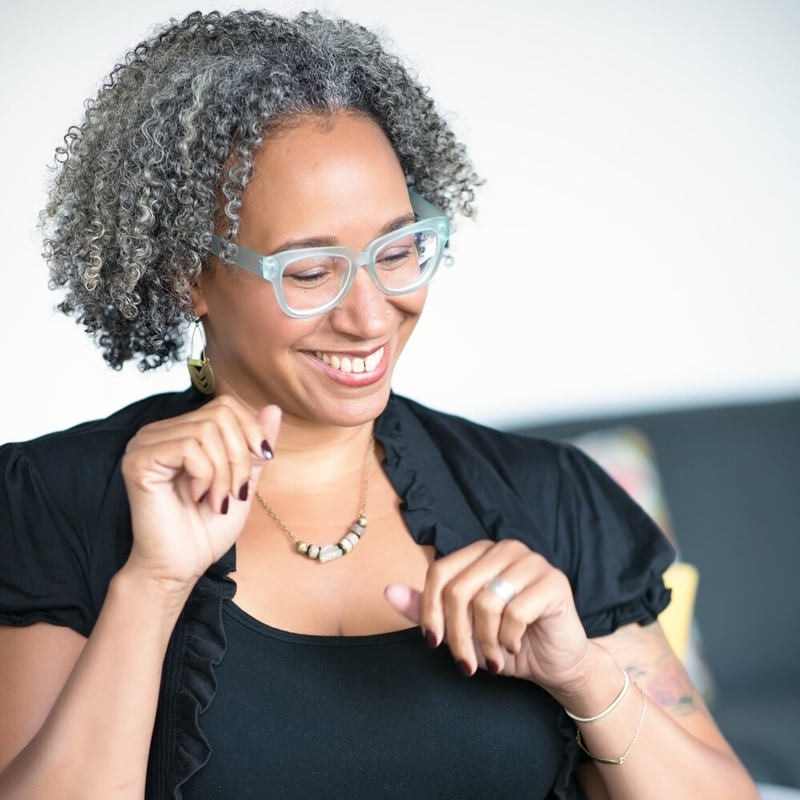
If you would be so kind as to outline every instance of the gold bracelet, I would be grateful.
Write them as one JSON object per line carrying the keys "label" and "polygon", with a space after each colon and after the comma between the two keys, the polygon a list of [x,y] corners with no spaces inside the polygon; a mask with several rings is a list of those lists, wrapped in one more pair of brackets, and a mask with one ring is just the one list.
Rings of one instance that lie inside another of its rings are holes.
{"label": "gold bracelet", "polygon": [[624,675],[624,685],[622,690],[612,703],[604,710],[598,714],[592,717],[580,717],[575,715],[565,708],[564,709],[567,715],[575,721],[589,723],[600,719],[609,713],[622,701],[628,690],[630,683],[630,679],[628,673],[618,664]]}
{"label": "gold bracelet", "polygon": [[583,744],[581,740],[581,733],[577,730],[576,741],[579,746],[585,752],[593,759],[599,762],[618,765],[622,764],[633,746],[639,735],[645,715],[646,709],[646,697],[644,692],[635,680],[633,682],[637,687],[642,695],[643,703],[642,711],[640,717],[633,740],[623,754],[617,759],[613,759],[605,758],[593,755]]}

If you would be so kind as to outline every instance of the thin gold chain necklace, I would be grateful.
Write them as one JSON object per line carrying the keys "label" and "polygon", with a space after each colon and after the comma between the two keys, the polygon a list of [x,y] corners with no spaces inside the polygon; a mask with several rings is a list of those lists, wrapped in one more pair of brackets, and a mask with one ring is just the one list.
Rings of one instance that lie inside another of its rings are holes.
{"label": "thin gold chain necklace", "polygon": [[360,514],[357,520],[351,527],[347,534],[337,543],[329,544],[322,546],[306,542],[298,539],[293,535],[256,488],[255,495],[259,502],[285,532],[295,541],[297,552],[321,563],[325,563],[336,559],[350,552],[364,534],[367,526],[366,508],[372,459],[374,451],[374,433],[371,437],[366,460],[366,477]]}

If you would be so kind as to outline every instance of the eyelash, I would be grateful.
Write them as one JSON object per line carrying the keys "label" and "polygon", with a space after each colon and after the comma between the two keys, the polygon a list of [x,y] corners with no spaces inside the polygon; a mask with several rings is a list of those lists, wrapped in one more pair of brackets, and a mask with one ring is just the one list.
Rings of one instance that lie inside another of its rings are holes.
{"label": "eyelash", "polygon": [[[324,276],[324,273],[311,274],[301,273],[295,274],[297,275],[287,276],[294,280],[300,282],[310,283]],[[407,257],[410,251],[408,248],[405,251],[385,257],[385,260],[390,262],[394,260],[398,260]]]}

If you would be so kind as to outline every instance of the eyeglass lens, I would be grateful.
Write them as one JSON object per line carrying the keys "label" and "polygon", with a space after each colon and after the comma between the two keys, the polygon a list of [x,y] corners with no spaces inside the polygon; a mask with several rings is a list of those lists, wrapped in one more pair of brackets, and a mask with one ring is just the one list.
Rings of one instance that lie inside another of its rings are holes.
{"label": "eyeglass lens", "polygon": [[[309,312],[325,306],[336,298],[346,282],[350,266],[348,259],[324,253],[290,262],[284,269],[282,281],[283,296],[288,306],[295,311]],[[417,284],[422,283],[434,266],[441,246],[438,235],[434,230],[405,234],[399,233],[398,237],[384,243],[374,256],[376,273],[383,288],[397,291],[410,290]]]}

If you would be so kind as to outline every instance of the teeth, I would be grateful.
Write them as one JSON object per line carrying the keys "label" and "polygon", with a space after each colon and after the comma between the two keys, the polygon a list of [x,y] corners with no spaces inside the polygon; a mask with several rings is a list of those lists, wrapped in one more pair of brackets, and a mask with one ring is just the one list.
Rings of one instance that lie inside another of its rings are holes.
{"label": "teeth", "polygon": [[373,371],[381,361],[385,350],[382,346],[379,350],[364,359],[356,357],[353,358],[345,357],[340,358],[335,355],[329,355],[320,351],[315,352],[316,357],[335,369],[339,369],[346,373],[360,373]]}

